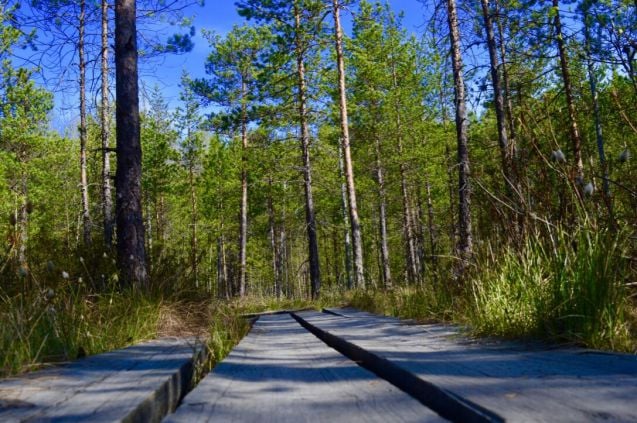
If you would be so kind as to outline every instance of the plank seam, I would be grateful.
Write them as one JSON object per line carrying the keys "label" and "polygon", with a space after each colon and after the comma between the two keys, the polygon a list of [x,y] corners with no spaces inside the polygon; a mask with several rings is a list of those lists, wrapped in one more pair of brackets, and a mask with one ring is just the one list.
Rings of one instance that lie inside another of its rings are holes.
{"label": "plank seam", "polygon": [[337,312],[326,308],[323,308],[321,309],[322,313],[323,313],[332,315],[345,318],[350,318],[350,316],[347,316],[343,314],[341,314]]}
{"label": "plank seam", "polygon": [[389,360],[373,353],[313,325],[293,312],[289,314],[303,327],[329,346],[347,357],[362,367],[372,372],[414,398],[444,418],[457,422],[505,422],[503,418],[494,412],[420,378]]}

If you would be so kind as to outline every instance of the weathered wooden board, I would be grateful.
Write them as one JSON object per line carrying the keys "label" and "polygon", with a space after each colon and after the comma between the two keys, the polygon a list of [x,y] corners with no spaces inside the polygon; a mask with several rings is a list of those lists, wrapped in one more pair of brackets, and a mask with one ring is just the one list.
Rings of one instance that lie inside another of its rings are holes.
{"label": "weathered wooden board", "polygon": [[436,385],[482,406],[511,421],[637,421],[637,356],[605,353],[580,349],[533,348],[522,344],[489,342],[485,343],[461,337],[455,328],[442,325],[402,325],[395,319],[376,316],[367,313],[337,309],[332,310],[347,317],[314,312],[306,312],[297,314],[310,324],[384,358]]}
{"label": "weathered wooden board", "polygon": [[190,340],[178,339],[160,339],[79,360],[68,365],[35,372],[23,376],[0,381],[0,422],[24,421],[37,422],[62,421],[66,422],[81,421],[102,422],[125,421],[160,421],[168,412],[172,411],[189,388],[194,362],[199,359],[202,350]]}
{"label": "weathered wooden board", "polygon": [[440,417],[409,396],[330,348],[303,328],[288,315],[261,316],[248,336],[187,396],[174,414],[167,417],[168,422],[321,422],[417,422],[440,421]]}

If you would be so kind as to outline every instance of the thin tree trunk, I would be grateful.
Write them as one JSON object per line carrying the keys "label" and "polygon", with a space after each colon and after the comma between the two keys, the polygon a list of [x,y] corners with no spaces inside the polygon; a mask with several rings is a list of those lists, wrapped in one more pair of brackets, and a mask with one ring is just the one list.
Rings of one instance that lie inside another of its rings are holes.
{"label": "thin tree trunk", "polygon": [[510,132],[509,143],[511,151],[513,151],[515,145],[515,141],[517,137],[516,130],[516,126],[513,117],[513,109],[511,95],[511,89],[508,71],[507,56],[504,38],[504,31],[501,17],[500,16],[499,0],[495,0],[495,19],[497,24],[499,39],[499,46],[501,63],[500,66],[502,70],[502,77],[504,84],[505,109]]}
{"label": "thin tree trunk", "polygon": [[27,251],[28,235],[28,223],[29,219],[28,206],[28,178],[24,168],[21,172],[19,184],[19,206],[16,212],[16,237],[18,266],[23,269],[27,270],[29,268]]}
{"label": "thin tree trunk", "polygon": [[454,81],[456,130],[457,136],[457,159],[459,176],[458,201],[458,231],[457,250],[460,260],[459,277],[463,274],[468,261],[472,257],[473,246],[470,207],[471,194],[470,179],[470,167],[468,151],[468,123],[466,107],[465,88],[463,73],[463,66],[461,54],[460,37],[456,4],[455,0],[447,0],[448,23],[449,27],[452,56],[452,65]]}
{"label": "thin tree trunk", "polygon": [[312,178],[310,156],[310,138],[307,111],[307,92],[304,57],[304,49],[301,31],[301,13],[298,5],[295,1],[294,9],[296,50],[297,68],[298,90],[298,101],[299,119],[301,138],[301,148],[303,163],[303,172],[305,197],[306,227],[308,238],[310,283],[312,299],[318,299],[320,295],[321,280],[320,275],[320,267],[314,204],[312,189]]}
{"label": "thin tree trunk", "polygon": [[505,179],[504,183],[505,191],[510,194],[512,191],[511,187],[514,185],[511,169],[511,156],[506,125],[505,106],[502,90],[502,86],[498,70],[499,64],[496,42],[491,14],[489,8],[489,0],[481,0],[482,11],[487,38],[487,43],[490,62],[490,71],[492,83],[494,91],[494,101],[499,144],[501,156],[502,168]]}
{"label": "thin tree trunk", "polygon": [[[406,249],[407,263],[407,280],[411,283],[416,282],[418,278],[417,261],[414,238],[414,233],[412,223],[413,222],[407,183],[406,167],[403,158],[403,154],[402,123],[400,117],[400,109],[399,104],[395,104],[396,132],[398,152],[400,163],[399,167],[401,183],[401,191],[403,211],[403,225]],[[398,89],[397,78],[394,62],[392,64],[392,77],[394,89]]]}
{"label": "thin tree trunk", "polygon": [[83,239],[85,245],[91,245],[91,223],[89,207],[88,181],[87,170],[87,134],[86,111],[86,71],[85,48],[85,27],[86,5],[85,0],[80,0],[79,30],[78,42],[79,62],[79,74],[80,116],[80,126],[79,130],[80,140],[80,180],[82,207]]}
{"label": "thin tree trunk", "polygon": [[222,233],[217,240],[217,282],[218,298],[230,299],[229,291],[227,283],[227,277],[226,262],[225,251],[224,238]]}
{"label": "thin tree trunk", "polygon": [[603,200],[609,214],[609,224],[610,228],[614,229],[616,225],[613,211],[612,200],[610,191],[608,165],[606,159],[600,115],[600,111],[597,88],[597,83],[594,65],[591,56],[591,39],[588,10],[585,10],[583,19],[587,69],[593,106],[596,140],[598,154],[602,171],[602,190]]}
{"label": "thin tree trunk", "polygon": [[268,181],[269,192],[268,190],[267,206],[269,229],[270,246],[272,253],[272,266],[274,282],[274,291],[276,298],[281,298],[281,278],[279,272],[280,267],[278,263],[279,255],[278,241],[276,231],[275,215],[272,196],[272,178],[269,176]]}
{"label": "thin tree trunk", "polygon": [[147,286],[147,279],[143,220],[141,202],[142,153],[140,139],[136,27],[136,13],[135,0],[116,0],[115,16],[116,22],[115,39],[116,87],[117,164],[115,183],[116,189],[117,254],[121,281],[123,285]]}
{"label": "thin tree trunk", "polygon": [[382,165],[380,139],[377,134],[375,138],[376,174],[379,194],[379,226],[381,249],[382,277],[385,289],[391,289],[393,284],[392,281],[389,254],[387,235],[386,199],[385,183],[383,166]]}
{"label": "thin tree trunk", "polygon": [[247,150],[248,146],[247,125],[247,87],[246,82],[242,80],[241,95],[241,138],[242,146],[241,169],[241,194],[240,217],[239,252],[239,297],[245,296],[246,286],[247,258],[247,220],[248,198],[247,175]]}
{"label": "thin tree trunk", "polygon": [[191,264],[196,288],[199,288],[199,280],[198,276],[199,272],[198,265],[198,234],[197,230],[198,222],[197,199],[195,185],[193,164],[190,162],[189,171],[189,181],[191,205]]}
{"label": "thin tree trunk", "polygon": [[436,255],[436,232],[434,220],[435,215],[431,193],[431,186],[429,176],[428,174],[425,174],[425,181],[427,200],[428,227],[430,247],[430,259],[433,267],[435,267],[437,262]]}
{"label": "thin tree trunk", "polygon": [[357,287],[365,288],[365,278],[363,260],[363,252],[361,231],[357,205],[355,182],[350,147],[350,143],[348,117],[346,91],[345,70],[343,52],[342,31],[340,19],[339,0],[333,0],[333,16],[335,24],[334,28],[335,34],[335,45],[338,71],[339,93],[339,102],[341,129],[341,138],[344,157],[344,162],[345,178],[347,187],[349,212],[352,235],[354,271],[354,282]]}
{"label": "thin tree trunk", "polygon": [[560,60],[560,65],[568,112],[569,128],[569,132],[573,150],[575,167],[572,176],[573,180],[583,184],[584,170],[581,152],[581,139],[578,127],[576,115],[575,106],[568,59],[561,22],[559,8],[559,0],[552,0],[552,4],[555,11],[555,15],[554,22],[556,34],[555,33]]}
{"label": "thin tree trunk", "polygon": [[102,12],[101,21],[101,47],[102,51],[101,62],[101,111],[100,115],[101,125],[102,165],[102,204],[103,210],[104,242],[107,249],[112,248],[113,238],[113,228],[112,205],[110,159],[110,145],[109,141],[110,133],[110,125],[109,121],[110,109],[109,100],[108,96],[109,92],[108,71],[109,73],[108,58],[109,49],[108,42],[108,4],[107,0],[102,0],[101,8]]}
{"label": "thin tree trunk", "polygon": [[351,290],[353,286],[352,275],[352,258],[351,241],[349,220],[349,216],[347,210],[347,191],[345,183],[343,179],[343,167],[344,167],[342,154],[342,150],[340,148],[338,152],[339,162],[339,174],[341,181],[341,206],[344,224],[344,243],[345,255],[344,257],[347,288]]}

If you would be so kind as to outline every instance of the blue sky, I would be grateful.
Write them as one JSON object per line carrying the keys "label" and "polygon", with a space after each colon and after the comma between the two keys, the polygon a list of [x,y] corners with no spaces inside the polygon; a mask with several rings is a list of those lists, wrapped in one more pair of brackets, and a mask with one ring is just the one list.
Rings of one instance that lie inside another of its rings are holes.
{"label": "blue sky", "polygon": [[[203,29],[212,30],[220,34],[225,34],[236,24],[241,24],[245,21],[238,15],[234,4],[236,0],[206,0],[204,6],[191,6],[184,14],[193,17],[196,34],[194,38],[194,47],[191,52],[181,55],[167,55],[158,60],[154,60],[150,63],[140,62],[140,82],[142,107],[144,107],[144,91],[149,91],[157,85],[160,89],[172,110],[179,105],[179,83],[184,70],[194,77],[205,77],[204,64],[209,51],[208,43],[201,35]],[[75,135],[79,116],[77,105],[77,93],[58,91],[53,87],[48,86],[55,91],[56,106],[52,114],[52,127],[58,131],[71,135]],[[409,31],[420,35],[425,19],[426,7],[419,0],[387,0],[395,12],[404,12],[403,25]],[[350,14],[346,11],[343,15],[343,19],[345,30],[349,31],[351,18]],[[166,37],[179,30],[175,28],[166,28]]]}
{"label": "blue sky", "polygon": [[[235,0],[207,0],[204,7],[192,7],[188,12],[195,17],[194,24],[196,28],[195,46],[192,52],[185,55],[166,57],[161,64],[153,69],[147,69],[142,78],[142,82],[147,88],[151,88],[156,84],[161,88],[166,98],[173,107],[177,106],[179,91],[178,85],[183,69],[195,77],[205,77],[204,63],[209,51],[208,43],[201,35],[201,29],[213,30],[218,33],[223,34],[230,30],[234,24],[241,24],[244,20],[236,13]],[[389,0],[389,4],[396,12],[405,11],[405,16],[403,22],[407,30],[418,33],[424,21],[424,5],[417,0]],[[347,11],[344,17],[344,21],[349,21]]]}

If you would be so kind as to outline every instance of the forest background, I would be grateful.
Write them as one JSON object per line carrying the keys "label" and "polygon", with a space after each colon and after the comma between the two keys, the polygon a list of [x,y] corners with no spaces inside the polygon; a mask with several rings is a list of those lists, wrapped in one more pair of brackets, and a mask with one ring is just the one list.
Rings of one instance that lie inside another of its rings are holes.
{"label": "forest background", "polygon": [[[635,352],[635,287],[637,283],[637,181],[632,153],[637,136],[637,4],[626,0],[560,2],[520,1],[413,1],[405,19],[396,3],[244,0],[198,6],[187,1],[139,0],[137,17],[141,74],[142,204],[146,278],[140,288],[123,277],[115,255],[114,173],[113,5],[106,1],[0,1],[0,174],[0,231],[5,240],[0,261],[1,342],[3,374],[26,370],[41,363],[93,353],[210,320],[221,351],[238,337],[237,311],[281,303],[277,299],[328,301],[346,300],[354,305],[383,313],[468,324],[476,334],[539,338]],[[238,23],[215,30],[194,27],[193,13]],[[168,81],[179,80],[177,91]]]}

